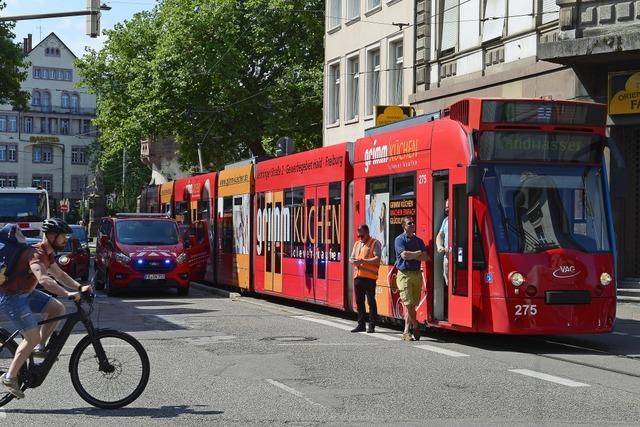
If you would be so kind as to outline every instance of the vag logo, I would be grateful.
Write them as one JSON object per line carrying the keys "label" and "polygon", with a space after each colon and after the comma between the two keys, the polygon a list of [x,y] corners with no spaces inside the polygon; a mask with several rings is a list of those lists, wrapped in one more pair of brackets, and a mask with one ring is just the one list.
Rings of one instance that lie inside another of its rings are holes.
{"label": "vag logo", "polygon": [[373,147],[366,149],[364,155],[364,169],[365,173],[367,173],[371,164],[382,164],[387,162],[388,158],[388,145],[376,146],[378,140],[374,140]]}
{"label": "vag logo", "polygon": [[576,270],[575,266],[570,265],[566,265],[564,266],[560,266],[555,270],[553,272],[553,276],[557,278],[571,278],[577,276],[580,272]]}

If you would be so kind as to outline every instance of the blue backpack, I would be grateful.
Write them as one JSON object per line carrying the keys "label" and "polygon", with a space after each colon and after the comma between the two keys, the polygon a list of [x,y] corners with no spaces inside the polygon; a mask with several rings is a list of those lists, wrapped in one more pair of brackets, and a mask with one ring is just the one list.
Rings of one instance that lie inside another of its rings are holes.
{"label": "blue backpack", "polygon": [[15,224],[7,224],[0,229],[0,286],[6,284],[14,273],[14,268],[23,251],[29,247],[24,236],[19,227]]}

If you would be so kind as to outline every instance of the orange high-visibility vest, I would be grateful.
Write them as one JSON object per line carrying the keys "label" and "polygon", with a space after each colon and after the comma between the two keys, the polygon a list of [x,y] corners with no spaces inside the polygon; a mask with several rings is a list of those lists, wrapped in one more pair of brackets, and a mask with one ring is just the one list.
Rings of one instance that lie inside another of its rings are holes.
{"label": "orange high-visibility vest", "polygon": [[[380,262],[380,258],[376,264],[369,263],[367,264],[362,264],[355,267],[356,269],[354,277],[357,278],[365,278],[370,279],[377,280]],[[356,255],[356,259],[362,259],[369,258],[373,257],[374,246],[377,241],[378,240],[371,238],[365,243],[360,242],[355,243],[360,245]]]}

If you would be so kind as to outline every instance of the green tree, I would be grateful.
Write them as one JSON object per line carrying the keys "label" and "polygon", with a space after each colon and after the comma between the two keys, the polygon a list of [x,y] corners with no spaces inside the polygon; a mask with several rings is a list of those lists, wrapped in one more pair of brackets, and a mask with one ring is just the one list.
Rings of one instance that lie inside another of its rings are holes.
{"label": "green tree", "polygon": [[139,146],[139,141],[149,135],[173,135],[179,143],[181,160],[185,166],[197,165],[197,145],[202,142],[204,163],[217,168],[227,162],[272,152],[278,138],[285,135],[293,138],[300,150],[320,146],[322,137],[322,109],[324,2],[319,0],[163,0],[153,11],[138,14],[107,32],[108,40],[101,51],[91,51],[77,63],[85,84],[99,96],[96,123],[101,130],[102,161],[119,156],[124,146]]}
{"label": "green tree", "polygon": [[[17,44],[13,42],[14,35],[12,31],[14,24],[0,21],[0,104],[8,103],[17,108],[23,109],[27,107],[28,93],[21,90],[21,82],[25,79],[27,75],[25,70],[26,66],[21,47]],[[0,1],[0,12],[6,7],[5,2]]]}

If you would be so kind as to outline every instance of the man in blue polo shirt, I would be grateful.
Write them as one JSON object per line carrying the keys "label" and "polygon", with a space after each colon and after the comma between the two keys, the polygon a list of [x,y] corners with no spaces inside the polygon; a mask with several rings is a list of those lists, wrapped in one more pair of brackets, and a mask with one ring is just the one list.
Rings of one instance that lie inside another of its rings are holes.
{"label": "man in blue polo shirt", "polygon": [[[416,319],[416,306],[420,300],[422,284],[421,262],[429,260],[427,249],[422,239],[415,235],[415,221],[409,217],[405,217],[402,221],[402,225],[404,232],[395,239],[396,267],[398,271],[396,278],[396,282],[400,295],[401,300],[405,308],[405,325],[402,339],[408,341],[419,340],[420,336],[420,330],[419,325]],[[413,331],[413,337],[410,335]]]}

